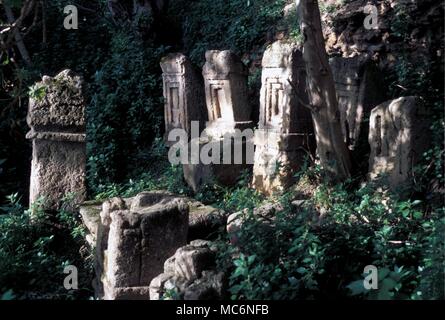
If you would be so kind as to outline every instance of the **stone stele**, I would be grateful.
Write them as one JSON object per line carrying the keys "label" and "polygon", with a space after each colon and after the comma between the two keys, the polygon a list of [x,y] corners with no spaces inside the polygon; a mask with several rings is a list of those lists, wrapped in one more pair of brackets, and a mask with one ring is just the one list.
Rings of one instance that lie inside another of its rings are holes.
{"label": "stone stele", "polygon": [[258,128],[255,133],[255,152],[253,185],[258,190],[266,194],[282,190],[292,183],[292,175],[303,164],[304,156],[308,153],[312,153],[314,148],[313,126],[310,111],[301,102],[308,103],[308,96],[305,88],[306,74],[302,55],[295,44],[282,41],[277,41],[268,47],[264,54],[262,62],[262,85],[260,95],[260,115]]}
{"label": "stone stele", "polygon": [[251,126],[251,108],[248,102],[247,85],[247,79],[248,73],[247,69],[238,56],[228,50],[223,51],[211,50],[205,53],[206,61],[202,73],[204,78],[205,88],[206,103],[209,121],[206,127],[206,133],[212,137],[220,137],[236,128],[241,130]]}
{"label": "stone stele", "polygon": [[371,152],[369,160],[369,178],[372,180],[379,180],[384,182],[392,188],[395,189],[407,184],[413,175],[414,168],[421,158],[423,153],[429,147],[430,135],[429,130],[430,122],[427,111],[418,97],[408,96],[385,102],[374,108],[371,113],[370,119],[369,142],[371,148]]}
{"label": "stone stele", "polygon": [[[209,164],[195,163],[191,161],[187,164],[183,164],[184,178],[195,192],[204,184],[209,183],[215,180],[224,185],[232,185],[236,183],[243,170],[251,170],[253,161],[253,148],[252,133],[250,138],[243,136],[244,130],[252,128],[251,113],[251,108],[248,102],[247,83],[248,70],[239,57],[229,50],[221,51],[211,50],[206,52],[206,62],[203,68],[203,72],[208,120],[202,137],[193,139],[191,145],[196,144],[200,153],[212,145],[218,148],[221,155],[213,154],[218,158],[223,155],[224,143],[229,144],[231,149],[236,150],[231,153],[229,161],[222,163],[215,161]],[[240,157],[241,161],[235,161],[236,156]]]}
{"label": "stone stele", "polygon": [[168,135],[171,130],[177,128],[184,129],[190,138],[191,130],[191,121],[198,121],[199,126],[202,130],[207,120],[207,113],[205,103],[204,84],[201,76],[186,56],[181,53],[172,53],[161,59],[160,65],[163,72],[163,92],[165,104],[164,108],[165,118],[165,127],[166,131],[165,140],[169,145],[175,141],[168,141]]}
{"label": "stone stele", "polygon": [[175,253],[178,248],[186,244],[187,240],[189,213],[189,207],[184,201],[155,192],[144,192],[139,194],[130,201],[125,201],[119,198],[104,202],[101,214],[101,234],[97,239],[103,253],[101,282],[103,286],[103,299],[108,300],[131,299],[149,299],[149,285],[153,278],[162,273],[165,260]]}
{"label": "stone stele", "polygon": [[63,197],[70,193],[74,195],[75,201],[80,202],[84,200],[86,194],[85,181],[86,152],[85,135],[85,102],[82,90],[82,79],[69,70],[64,70],[53,78],[46,76],[34,86],[35,95],[30,98],[27,122],[31,129],[27,134],[27,138],[32,140],[32,157],[30,187],[30,205],[40,198],[44,198],[44,208],[48,210],[58,210]]}

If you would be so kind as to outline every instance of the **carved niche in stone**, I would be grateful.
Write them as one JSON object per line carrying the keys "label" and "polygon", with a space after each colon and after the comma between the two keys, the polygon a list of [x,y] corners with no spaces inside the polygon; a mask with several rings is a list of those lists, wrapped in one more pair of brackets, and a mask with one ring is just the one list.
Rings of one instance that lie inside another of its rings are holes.
{"label": "carved niche in stone", "polygon": [[[206,125],[202,137],[193,139],[189,145],[196,146],[197,151],[201,156],[204,151],[207,155],[211,154],[212,161],[208,163],[202,162],[202,157],[197,161],[191,161],[183,166],[184,177],[187,183],[196,191],[203,185],[215,179],[219,182],[226,185],[234,185],[244,169],[251,170],[253,159],[253,145],[251,139],[254,135],[242,130],[252,127],[251,114],[251,108],[248,102],[247,87],[247,69],[239,58],[229,50],[223,51],[210,50],[206,52],[206,62],[203,68],[207,111],[209,120]],[[223,151],[230,151],[229,156]],[[189,154],[194,153],[190,150]],[[219,160],[224,157],[223,161]]]}
{"label": "carved niche in stone", "polygon": [[429,131],[430,121],[425,108],[418,97],[408,96],[385,102],[376,107],[372,110],[370,118],[369,141],[371,148],[371,152],[369,162],[369,178],[372,180],[378,180],[384,182],[394,189],[402,186],[408,183],[414,172],[414,168],[421,158],[424,151],[428,148],[430,135]]}
{"label": "carved niche in stone", "polygon": [[206,127],[207,134],[214,137],[220,137],[226,133],[238,129],[243,129],[251,126],[251,108],[248,102],[247,85],[247,77],[248,73],[247,69],[240,59],[232,52],[228,50],[223,51],[211,50],[206,52],[206,62],[203,68],[203,74],[205,86],[206,103],[209,121]]}
{"label": "carved niche in stone", "polygon": [[160,63],[163,73],[163,92],[165,104],[164,108],[166,135],[166,141],[169,145],[173,141],[168,141],[168,135],[171,130],[177,128],[181,128],[185,130],[190,138],[191,130],[191,121],[198,121],[201,129],[201,131],[207,119],[207,113],[205,107],[205,97],[202,78],[186,56],[180,53],[174,53],[168,55],[162,59]]}
{"label": "carved niche in stone", "polygon": [[313,152],[314,142],[312,118],[309,110],[299,102],[308,103],[306,88],[306,74],[302,55],[295,44],[278,40],[266,49],[262,62],[262,84],[260,96],[260,113],[258,129],[255,133],[255,154],[253,183],[255,188],[267,194],[281,190],[289,185],[292,181],[292,176],[302,163],[307,152]]}

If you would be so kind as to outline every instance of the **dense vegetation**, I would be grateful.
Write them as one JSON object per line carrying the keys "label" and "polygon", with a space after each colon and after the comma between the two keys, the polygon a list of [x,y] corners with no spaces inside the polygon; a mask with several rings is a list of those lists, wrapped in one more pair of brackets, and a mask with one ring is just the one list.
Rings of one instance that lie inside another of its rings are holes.
{"label": "dense vegetation", "polygon": [[[72,1],[53,0],[46,6],[46,34],[43,42],[41,28],[36,28],[25,38],[33,63],[29,67],[21,61],[16,53],[2,51],[0,71],[2,86],[0,93],[0,196],[0,265],[0,298],[91,298],[91,257],[86,245],[80,221],[69,204],[57,216],[49,218],[39,209],[39,203],[26,210],[30,155],[29,143],[24,139],[27,129],[25,122],[28,88],[44,74],[52,75],[67,67],[81,74],[87,83],[88,113],[88,185],[90,198],[103,199],[118,195],[131,196],[143,190],[166,189],[179,194],[188,195],[232,213],[246,208],[250,211],[266,199],[248,187],[249,175],[242,176],[237,186],[230,188],[210,184],[194,195],[182,179],[182,168],[168,164],[166,148],[161,141],[163,133],[163,111],[161,72],[158,64],[161,57],[168,52],[181,51],[190,56],[194,63],[201,67],[206,49],[231,49],[240,55],[250,70],[249,83],[251,105],[257,106],[260,81],[260,62],[265,46],[277,37],[290,37],[297,40],[301,37],[294,14],[283,18],[284,0],[183,0],[173,1],[167,12],[154,24],[144,21],[116,21],[110,18],[105,1],[76,1],[90,10],[80,10],[81,18],[78,32],[63,29],[63,7]],[[275,217],[272,228],[250,213],[238,238],[244,245],[241,254],[227,244],[226,236],[221,234],[219,266],[230,273],[230,294],[237,299],[309,299],[339,297],[394,299],[444,299],[445,244],[444,239],[445,226],[443,200],[439,192],[444,185],[443,165],[444,151],[443,79],[443,67],[436,59],[419,64],[406,54],[401,54],[394,67],[384,75],[389,97],[404,95],[419,95],[433,112],[432,147],[425,153],[423,162],[418,167],[414,187],[399,195],[369,184],[362,184],[364,177],[359,175],[341,185],[324,184],[321,168],[310,162],[298,175],[300,182],[315,190],[302,208],[293,207],[290,202],[295,190],[268,201],[282,202],[284,210]],[[370,264],[379,266],[381,287],[377,296],[363,292],[356,282],[362,278],[363,267]],[[70,264],[78,265],[81,290],[68,292],[62,287],[63,267]],[[405,37],[408,16],[399,7],[398,23],[393,26],[400,37]],[[321,211],[324,217],[319,224],[314,219]],[[334,6],[320,8],[335,13]],[[14,1],[16,11],[22,1]]]}

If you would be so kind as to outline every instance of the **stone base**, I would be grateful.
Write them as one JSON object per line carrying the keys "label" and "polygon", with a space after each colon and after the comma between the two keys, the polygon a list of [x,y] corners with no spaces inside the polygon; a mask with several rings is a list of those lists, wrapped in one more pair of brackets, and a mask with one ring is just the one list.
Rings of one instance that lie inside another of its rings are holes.
{"label": "stone base", "polygon": [[[188,205],[189,211],[188,229],[187,236],[188,241],[199,239],[209,239],[216,230],[224,226],[226,222],[226,216],[224,212],[210,206],[207,206],[193,199],[175,195],[169,192],[160,190],[160,191],[145,192],[135,197],[127,198],[115,198],[103,201],[87,201],[82,204],[79,211],[83,221],[89,232],[87,236],[92,247],[95,252],[94,260],[95,278],[93,282],[96,297],[102,299],[148,299],[148,290],[147,285],[130,286],[128,281],[126,285],[114,286],[112,285],[107,275],[109,256],[109,252],[114,250],[112,245],[109,244],[110,234],[110,226],[112,223],[111,212],[130,210],[129,211],[141,212],[140,208],[145,208],[144,212],[151,207],[161,208],[169,205],[174,201],[182,201]],[[165,242],[159,249],[155,249],[159,252],[165,250]],[[164,258],[157,264],[162,268]],[[128,237],[129,232],[126,228],[124,231]],[[123,254],[124,259],[120,264],[127,259]],[[168,228],[162,228],[163,232]],[[152,261],[155,255],[151,255]],[[156,271],[155,275],[161,272]]]}
{"label": "stone base", "polygon": [[150,300],[150,290],[149,286],[143,286],[141,287],[136,287],[110,288],[106,288],[105,291],[106,295],[102,298],[105,300]]}
{"label": "stone base", "polygon": [[215,139],[224,137],[226,135],[233,135],[238,131],[242,131],[247,129],[251,129],[253,126],[253,121],[235,122],[226,122],[222,120],[215,120],[208,124],[204,131],[207,136]]}
{"label": "stone base", "polygon": [[164,261],[174,253],[176,249],[186,244],[188,229],[189,209],[183,198],[160,192],[143,192],[130,199],[115,198],[108,200],[103,203],[100,215],[100,223],[97,229],[97,239],[95,263],[96,277],[95,289],[99,298],[110,299],[149,299],[148,287],[152,279],[162,272]]}
{"label": "stone base", "polygon": [[[208,148],[209,144],[214,144],[218,145],[220,154],[213,159],[218,161],[213,161],[209,164],[204,164],[201,157],[197,161],[193,161],[189,158],[188,164],[183,164],[183,168],[184,178],[187,183],[195,192],[199,190],[202,185],[213,183],[219,183],[226,186],[232,186],[236,184],[244,171],[252,170],[254,151],[253,142],[251,138],[243,139],[241,143],[236,143],[226,136],[226,138],[218,139],[211,139],[203,138],[199,139],[197,149],[202,157],[203,148]],[[225,164],[224,155],[228,145],[230,148],[230,157],[227,156],[229,164]],[[198,162],[200,163],[191,163],[193,162]]]}
{"label": "stone base", "polygon": [[85,171],[86,155],[84,142],[60,141],[45,139],[44,140],[35,138],[32,143],[33,147],[33,158],[31,164],[30,193],[30,205],[41,197],[44,197],[44,209],[49,210],[59,210],[64,197],[70,193],[74,194],[74,203],[80,203],[85,200],[86,193],[85,182]]}
{"label": "stone base", "polygon": [[200,240],[195,240],[189,244],[178,249],[174,255],[165,261],[164,268],[164,272],[153,279],[150,285],[150,300],[170,299],[193,300],[218,300],[226,298],[226,290],[227,278],[224,273],[216,271],[216,249],[211,242]]}
{"label": "stone base", "polygon": [[257,130],[255,134],[255,143],[256,147],[253,174],[253,184],[254,188],[263,193],[269,195],[276,192],[281,192],[295,182],[294,174],[300,169],[304,162],[305,157],[313,151],[313,136],[305,134],[281,134],[276,132],[264,130]]}

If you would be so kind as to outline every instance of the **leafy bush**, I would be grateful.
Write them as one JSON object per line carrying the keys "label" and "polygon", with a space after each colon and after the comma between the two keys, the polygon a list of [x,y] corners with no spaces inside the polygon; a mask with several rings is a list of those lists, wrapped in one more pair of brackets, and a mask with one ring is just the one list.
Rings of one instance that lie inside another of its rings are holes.
{"label": "leafy bush", "polygon": [[150,155],[150,162],[151,166],[135,177],[130,179],[126,182],[120,183],[110,183],[100,184],[95,190],[94,197],[96,200],[105,199],[118,196],[127,197],[134,196],[142,191],[159,190],[166,190],[178,194],[192,196],[192,191],[184,181],[183,176],[182,166],[178,165],[171,165],[168,160],[167,155],[167,148],[161,138],[156,138],[148,152]]}
{"label": "leafy bush", "polygon": [[[290,203],[291,194],[283,196],[281,200],[285,209],[277,215],[271,223],[265,223],[252,214],[247,218],[237,236],[241,245],[241,253],[223,242],[219,260],[220,267],[230,270],[230,290],[233,299],[321,299],[325,298],[412,299],[444,299],[444,250],[443,241],[444,213],[442,209],[427,213],[421,201],[402,200],[384,190],[376,190],[375,186],[367,185],[354,191],[349,183],[332,187],[321,185],[303,209],[296,209]],[[380,290],[365,291],[363,287],[363,267],[374,264],[379,270]],[[322,218],[316,218],[321,211]]]}
{"label": "leafy bush", "polygon": [[[64,208],[55,216],[50,216],[41,209],[44,200],[40,199],[29,210],[25,210],[19,203],[17,195],[9,196],[11,202],[8,206],[1,208],[8,213],[0,216],[0,298],[5,299],[83,299],[92,296],[91,281],[92,269],[91,256],[85,244],[83,228],[78,217],[70,210],[69,198],[66,199]],[[78,269],[79,290],[66,290],[62,284],[66,276],[63,272],[67,265],[75,265]]]}
{"label": "leafy bush", "polygon": [[[172,4],[169,11],[171,15],[183,17],[182,24],[184,49],[195,63],[202,65],[204,61],[204,54],[206,50],[214,49],[219,50],[230,49],[240,55],[254,53],[255,48],[260,49],[266,43],[267,37],[267,33],[274,33],[274,27],[282,16],[282,12],[285,2],[284,0],[265,0],[257,1],[235,0],[208,0],[190,1],[180,0]],[[239,14],[241,9],[243,14]]]}
{"label": "leafy bush", "polygon": [[118,31],[114,36],[111,42],[111,52],[110,57],[97,72],[91,89],[94,94],[88,109],[88,126],[87,130],[88,142],[88,178],[91,190],[97,191],[100,185],[116,182],[122,182],[125,178],[134,176],[150,165],[149,151],[151,144],[156,137],[160,136],[163,113],[162,94],[162,81],[158,64],[161,57],[165,52],[165,48],[145,45],[137,34],[126,31]]}

